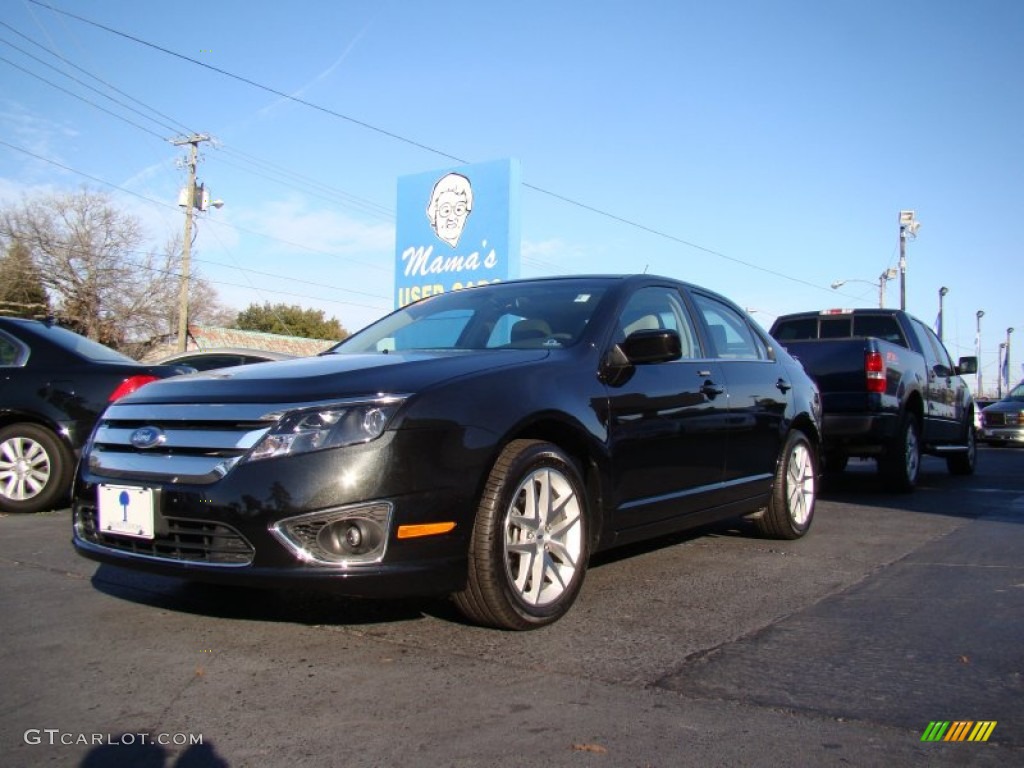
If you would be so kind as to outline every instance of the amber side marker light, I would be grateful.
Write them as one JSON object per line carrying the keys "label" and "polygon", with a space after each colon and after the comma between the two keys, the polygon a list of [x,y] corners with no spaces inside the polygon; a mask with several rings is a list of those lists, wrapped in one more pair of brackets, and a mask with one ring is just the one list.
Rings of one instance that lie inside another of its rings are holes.
{"label": "amber side marker light", "polygon": [[398,526],[397,533],[397,539],[405,539],[429,536],[442,534],[452,531],[456,526],[456,522],[444,522],[439,523],[408,525]]}

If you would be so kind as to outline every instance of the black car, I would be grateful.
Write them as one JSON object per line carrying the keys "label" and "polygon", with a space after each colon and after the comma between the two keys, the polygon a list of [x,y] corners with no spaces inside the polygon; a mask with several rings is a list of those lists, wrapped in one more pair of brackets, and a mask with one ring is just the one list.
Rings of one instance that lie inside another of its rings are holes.
{"label": "black car", "polygon": [[107,347],[50,322],[0,317],[0,512],[37,512],[65,502],[72,479],[76,456],[105,406],[148,382],[191,370],[184,367],[141,364]]}
{"label": "black car", "polygon": [[355,597],[448,593],[471,621],[504,628],[527,629],[550,623],[566,613],[580,589],[588,559],[596,551],[725,518],[751,515],[761,534],[790,540],[804,535],[811,525],[817,489],[820,406],[816,387],[803,370],[735,305],[715,293],[669,279],[642,275],[545,279],[494,284],[435,296],[398,310],[318,357],[211,372],[154,383],[108,408],[83,456],[74,492],[74,545],[82,555],[104,562],[198,580],[269,586],[326,586]]}

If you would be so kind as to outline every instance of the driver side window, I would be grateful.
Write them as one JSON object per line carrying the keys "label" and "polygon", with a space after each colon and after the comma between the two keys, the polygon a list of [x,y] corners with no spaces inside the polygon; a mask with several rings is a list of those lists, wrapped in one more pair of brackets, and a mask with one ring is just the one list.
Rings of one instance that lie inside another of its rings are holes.
{"label": "driver side window", "polygon": [[692,324],[681,302],[679,295],[675,290],[665,287],[646,287],[638,290],[630,298],[619,317],[619,335],[616,341],[621,341],[634,332],[641,330],[673,330],[679,334],[683,359],[700,357],[700,354]]}

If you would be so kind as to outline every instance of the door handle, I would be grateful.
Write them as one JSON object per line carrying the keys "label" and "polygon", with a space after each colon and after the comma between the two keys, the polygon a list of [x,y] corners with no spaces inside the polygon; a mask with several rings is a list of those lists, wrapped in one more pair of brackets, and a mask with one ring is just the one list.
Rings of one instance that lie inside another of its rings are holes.
{"label": "door handle", "polygon": [[785,395],[792,387],[790,384],[780,377],[776,383],[776,387]]}
{"label": "door handle", "polygon": [[725,389],[724,387],[716,384],[709,379],[705,381],[700,388],[700,392],[711,399],[724,393]]}

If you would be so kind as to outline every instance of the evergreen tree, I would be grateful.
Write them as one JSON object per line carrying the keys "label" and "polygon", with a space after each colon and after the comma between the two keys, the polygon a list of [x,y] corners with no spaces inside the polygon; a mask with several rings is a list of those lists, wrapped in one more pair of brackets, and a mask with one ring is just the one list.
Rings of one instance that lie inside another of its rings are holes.
{"label": "evergreen tree", "polygon": [[32,258],[30,249],[17,239],[12,239],[9,243],[5,254],[0,257],[0,315],[34,318],[43,317],[49,314],[50,308],[49,298],[45,289],[40,271]]}

